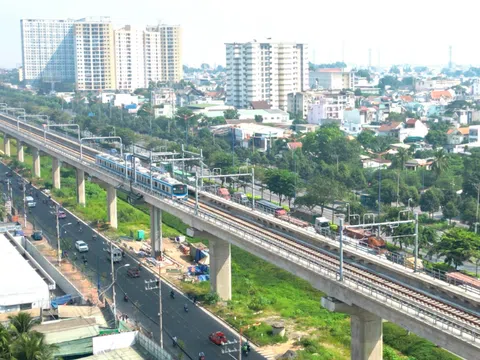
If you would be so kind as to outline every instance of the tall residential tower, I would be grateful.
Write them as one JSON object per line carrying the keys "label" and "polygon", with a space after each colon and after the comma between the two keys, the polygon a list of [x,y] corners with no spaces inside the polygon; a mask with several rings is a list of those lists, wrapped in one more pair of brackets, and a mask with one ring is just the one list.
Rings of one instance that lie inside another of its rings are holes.
{"label": "tall residential tower", "polygon": [[266,101],[274,108],[287,109],[288,101],[287,97],[288,93],[303,91],[309,88],[309,71],[308,48],[307,44],[274,42],[269,39],[265,42],[254,41],[245,43],[226,43],[227,82],[227,104],[240,108],[247,108],[252,101]]}
{"label": "tall residential tower", "polygon": [[74,20],[69,19],[63,20],[29,19],[22,19],[21,22],[23,77],[28,83],[47,82],[62,82],[71,83],[75,82],[75,60],[73,55],[75,46],[74,37]]}

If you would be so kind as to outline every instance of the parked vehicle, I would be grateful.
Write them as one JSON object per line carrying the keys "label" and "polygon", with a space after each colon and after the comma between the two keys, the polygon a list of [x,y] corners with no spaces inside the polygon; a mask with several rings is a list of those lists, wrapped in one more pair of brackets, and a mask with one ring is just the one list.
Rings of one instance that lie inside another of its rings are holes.
{"label": "parked vehicle", "polygon": [[42,231],[34,231],[31,237],[33,238],[31,239],[38,241],[43,239],[43,235]]}
{"label": "parked vehicle", "polygon": [[209,336],[209,340],[215,344],[221,346],[221,345],[225,345],[227,343],[227,339],[224,333],[220,331],[216,331],[218,332],[211,333]]}
{"label": "parked vehicle", "polygon": [[230,200],[231,199],[230,194],[228,190],[229,189],[223,188],[218,188],[217,191],[217,195],[226,200]]}
{"label": "parked vehicle", "polygon": [[76,249],[80,252],[87,252],[89,249],[88,244],[81,240],[77,241],[76,240],[75,245]]}
{"label": "parked vehicle", "polygon": [[107,256],[109,260],[110,260],[113,255],[113,262],[119,262],[121,261],[123,257],[122,254],[122,250],[114,246],[112,252],[109,246],[107,249]]}
{"label": "parked vehicle", "polygon": [[65,219],[67,216],[65,212],[61,210],[59,210],[57,215],[59,219]]}
{"label": "parked vehicle", "polygon": [[233,201],[239,203],[243,205],[248,205],[250,204],[250,200],[248,198],[244,193],[240,192],[235,192],[233,195]]}
{"label": "parked vehicle", "polygon": [[25,199],[25,201],[27,205],[27,207],[31,208],[36,207],[36,202],[32,196],[27,196]]}

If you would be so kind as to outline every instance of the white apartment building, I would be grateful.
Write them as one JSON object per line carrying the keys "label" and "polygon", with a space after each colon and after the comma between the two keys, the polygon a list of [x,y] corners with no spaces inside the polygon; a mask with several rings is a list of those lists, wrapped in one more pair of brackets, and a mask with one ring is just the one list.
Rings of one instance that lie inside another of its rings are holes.
{"label": "white apartment building", "polygon": [[301,114],[304,119],[306,119],[310,107],[314,104],[319,104],[322,98],[331,98],[332,102],[342,106],[343,109],[355,107],[355,96],[353,92],[327,91],[308,91],[304,92],[297,92],[288,94],[287,111],[294,114]]}
{"label": "white apartment building", "polygon": [[64,20],[58,19],[54,20],[40,19],[20,19],[21,29],[23,73],[23,79],[29,83],[33,83],[41,81],[50,82],[68,82],[73,83],[75,79],[74,40],[73,28],[74,20],[68,19]]}
{"label": "white apartment building", "polygon": [[109,16],[76,20],[35,20],[25,19],[21,20],[23,68],[22,77],[29,82],[45,81],[50,82],[75,82],[77,90],[85,91],[122,90],[133,90],[140,87],[148,87],[149,81],[162,82],[179,82],[183,77],[181,29],[179,25],[170,26],[161,24],[140,29],[127,25],[115,30]]}
{"label": "white apartment building", "polygon": [[180,25],[166,25],[160,24],[155,26],[147,26],[144,34],[145,68],[145,76],[147,84],[151,81],[172,82],[179,82],[183,77],[182,48],[182,31]]}
{"label": "white apartment building", "polygon": [[344,112],[345,106],[334,98],[324,97],[320,97],[317,102],[309,106],[307,116],[308,123],[310,124],[323,125],[323,120],[332,119],[343,121],[344,117]]}
{"label": "white apartment building", "polygon": [[75,22],[75,54],[76,86],[77,90],[83,91],[87,90],[92,91],[99,91],[116,89],[117,84],[116,79],[115,63],[114,42],[113,26],[109,17],[101,17],[97,18],[87,18],[79,20]]}
{"label": "white apartment building", "polygon": [[314,71],[309,71],[309,84],[311,89],[341,90],[346,89],[355,90],[355,73],[351,71],[345,71],[339,68],[322,68]]}
{"label": "white apartment building", "polygon": [[121,90],[133,90],[139,88],[144,88],[148,86],[146,82],[145,73],[144,44],[144,33],[143,29],[138,29],[128,25],[120,29],[114,30],[115,46],[115,59],[116,81],[116,89]]}
{"label": "white apartment building", "polygon": [[288,105],[287,97],[289,93],[303,91],[308,88],[308,48],[307,44],[274,42],[269,39],[265,42],[254,41],[245,43],[226,43],[226,50],[227,78],[226,87],[227,97],[226,104],[241,108],[247,108],[252,101],[265,101],[275,108],[286,110]]}
{"label": "white apartment building", "polygon": [[154,109],[154,116],[157,117],[162,116],[170,118],[174,116],[176,109],[175,104],[176,106],[176,95],[174,89],[170,88],[161,88],[155,90],[151,92],[151,99]]}

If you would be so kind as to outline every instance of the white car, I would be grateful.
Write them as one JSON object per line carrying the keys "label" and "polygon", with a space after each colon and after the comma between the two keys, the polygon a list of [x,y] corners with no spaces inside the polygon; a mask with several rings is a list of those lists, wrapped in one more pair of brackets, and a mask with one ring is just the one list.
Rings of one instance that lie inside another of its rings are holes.
{"label": "white car", "polygon": [[76,249],[80,252],[87,252],[89,249],[88,245],[83,241],[79,240],[80,241],[76,241],[75,244]]}

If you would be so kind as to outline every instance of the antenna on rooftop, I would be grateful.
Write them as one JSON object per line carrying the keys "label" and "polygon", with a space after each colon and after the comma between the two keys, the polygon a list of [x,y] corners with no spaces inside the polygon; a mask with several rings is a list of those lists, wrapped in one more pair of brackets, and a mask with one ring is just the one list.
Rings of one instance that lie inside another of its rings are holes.
{"label": "antenna on rooftop", "polygon": [[370,47],[368,50],[368,69],[371,69],[372,65],[372,50]]}

